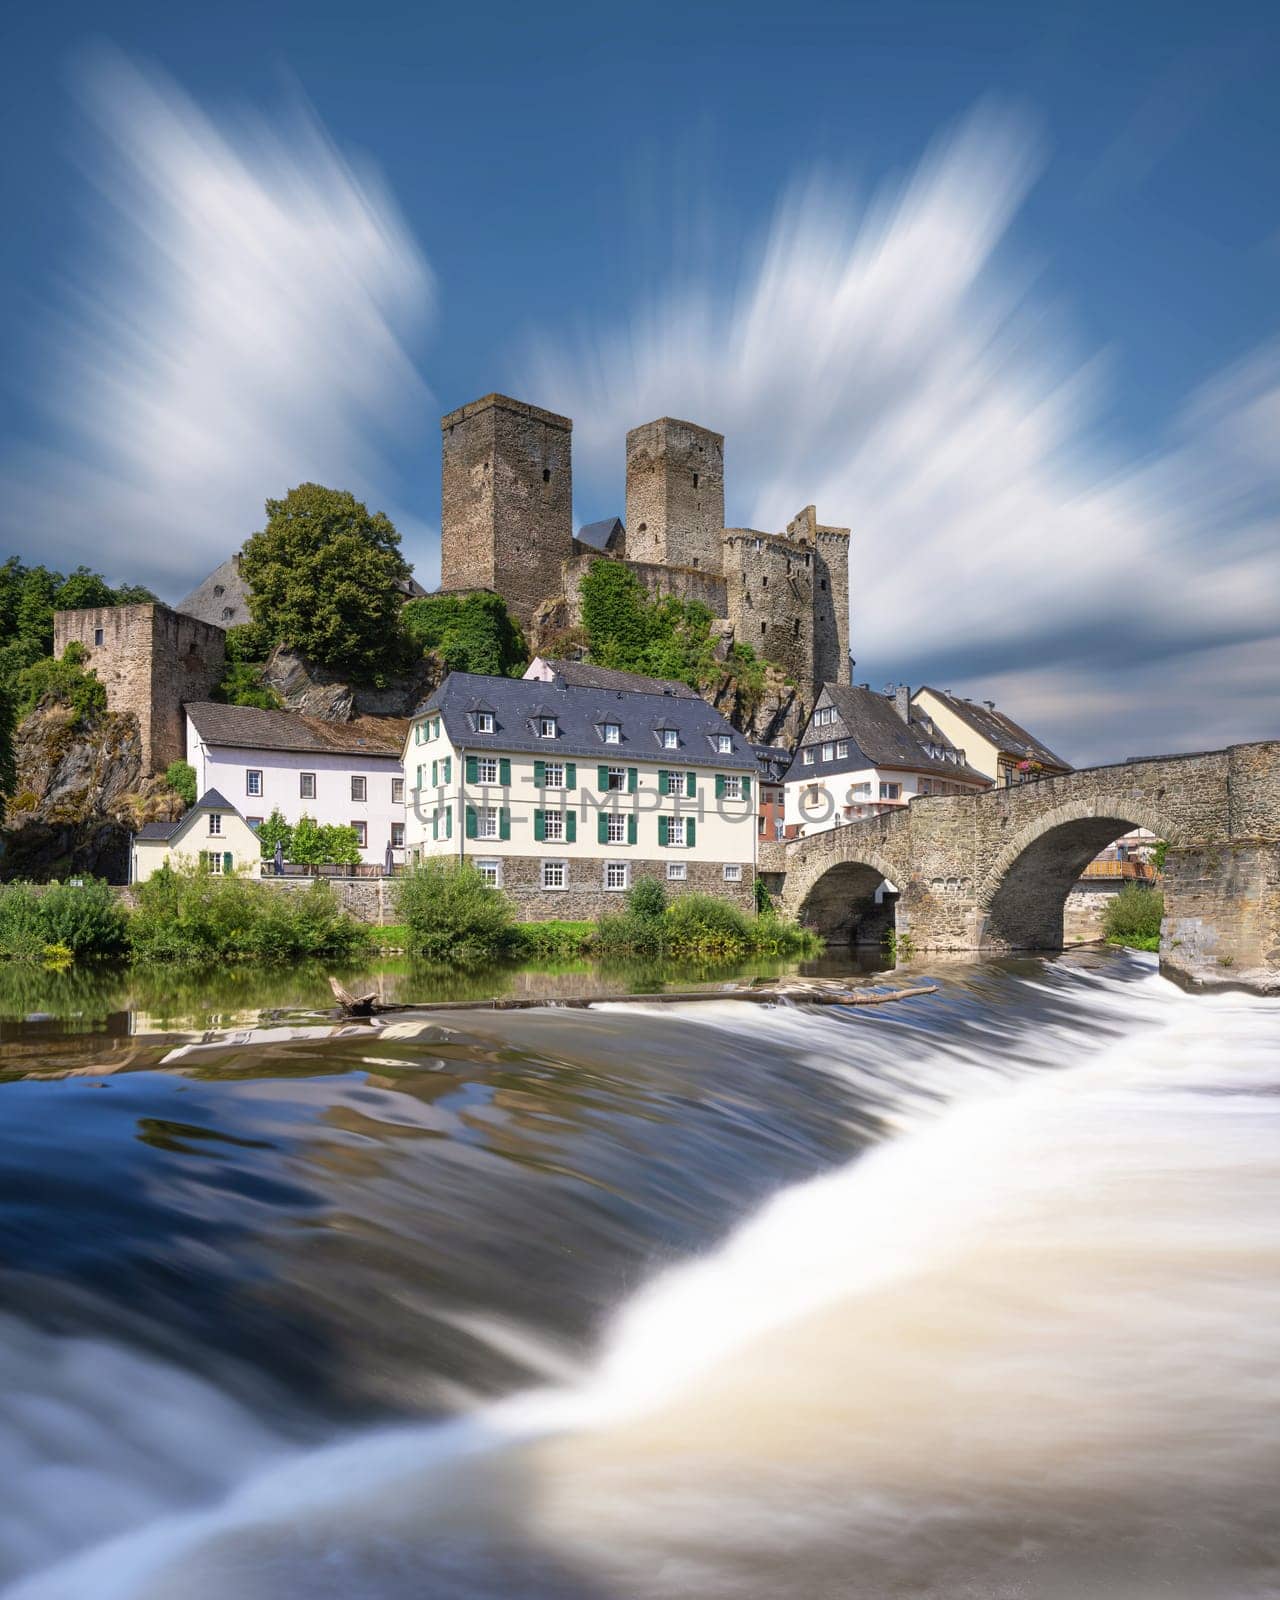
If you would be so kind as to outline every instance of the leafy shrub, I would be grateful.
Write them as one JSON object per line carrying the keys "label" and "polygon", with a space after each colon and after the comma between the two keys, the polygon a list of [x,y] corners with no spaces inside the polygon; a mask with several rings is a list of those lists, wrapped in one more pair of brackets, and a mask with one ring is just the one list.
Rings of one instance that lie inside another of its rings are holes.
{"label": "leafy shrub", "polygon": [[355,829],[347,824],[321,824],[305,813],[292,828],[291,837],[285,848],[286,859],[294,863],[304,865],[335,864],[355,865],[363,858]]}
{"label": "leafy shrub", "polygon": [[195,805],[197,799],[196,784],[197,780],[194,766],[184,761],[178,760],[169,764],[165,774],[166,783],[183,801],[188,808]]}
{"label": "leafy shrub", "polygon": [[665,887],[659,879],[647,877],[638,880],[626,894],[625,901],[628,914],[639,919],[661,918],[666,909],[667,899]]}
{"label": "leafy shrub", "polygon": [[1104,933],[1108,942],[1142,950],[1158,950],[1164,904],[1162,892],[1139,884],[1127,884],[1108,904],[1104,918]]}
{"label": "leafy shrub", "polygon": [[18,721],[28,715],[39,702],[51,700],[70,706],[75,714],[74,722],[81,725],[106,709],[106,690],[93,672],[84,670],[82,664],[86,658],[85,647],[74,641],[67,645],[61,658],[45,657],[22,669],[16,677],[15,710]]}
{"label": "leafy shrub", "polygon": [[466,595],[440,594],[412,600],[403,607],[401,618],[408,636],[420,649],[438,652],[449,669],[493,675],[513,675],[524,669],[528,659],[527,647],[522,633],[499,594],[478,592]]}
{"label": "leafy shrub", "polygon": [[262,681],[262,667],[258,664],[236,661],[228,661],[222,680],[209,694],[215,702],[273,710],[283,709],[280,697]]}
{"label": "leafy shrub", "polygon": [[237,874],[211,875],[203,864],[193,868],[164,866],[138,887],[138,908],[128,923],[134,956],[140,960],[206,963],[246,960],[280,961],[308,956],[349,959],[369,952],[373,942],[367,929],[344,912],[330,885],[318,880],[302,892],[283,892]]}
{"label": "leafy shrub", "polygon": [[690,893],[677,897],[667,909],[663,918],[666,949],[670,953],[719,958],[741,955],[754,948],[755,942],[753,920],[732,903],[709,895]]}
{"label": "leafy shrub", "polygon": [[771,912],[752,917],[731,902],[706,894],[686,893],[666,904],[664,887],[658,880],[642,879],[628,893],[626,910],[620,915],[600,918],[590,949],[603,959],[676,957],[717,961],[752,953],[782,956],[813,953],[822,947],[819,938]]}
{"label": "leafy shrub", "polygon": [[39,908],[40,897],[29,884],[17,883],[0,889],[0,957],[10,960],[31,961],[39,959],[46,940]]}
{"label": "leafy shrub", "polygon": [[128,919],[125,910],[106,882],[87,878],[78,884],[56,884],[41,892],[23,882],[0,889],[0,958],[27,961],[47,959],[50,947],[65,950],[67,960],[114,956],[126,949]]}
{"label": "leafy shrub", "polygon": [[584,954],[593,945],[597,925],[589,921],[552,920],[543,922],[517,923],[513,931],[512,954],[527,959],[572,958]]}
{"label": "leafy shrub", "polygon": [[509,953],[517,943],[514,915],[510,901],[470,863],[432,858],[395,882],[395,904],[400,919],[408,928],[408,949],[411,956],[441,965],[460,965],[495,960]]}
{"label": "leafy shrub", "polygon": [[225,648],[226,660],[230,663],[240,663],[254,665],[265,662],[271,651],[272,641],[269,630],[259,624],[251,623],[235,625],[226,631]]}

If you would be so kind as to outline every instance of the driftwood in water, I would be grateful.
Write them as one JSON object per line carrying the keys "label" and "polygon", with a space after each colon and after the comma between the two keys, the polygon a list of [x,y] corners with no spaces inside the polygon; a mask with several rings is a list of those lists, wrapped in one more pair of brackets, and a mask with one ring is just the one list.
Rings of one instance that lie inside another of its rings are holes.
{"label": "driftwood in water", "polygon": [[420,1004],[379,1002],[374,993],[353,997],[331,976],[329,982],[346,1015],[367,1016],[392,1012],[489,1011],[553,1008],[585,1009],[598,1004],[634,1004],[653,1005],[728,1000],[740,1000],[758,1004],[786,1002],[820,1005],[860,1006],[881,1004],[936,993],[938,985],[928,984],[890,990],[852,989],[835,980],[807,979],[757,979],[746,985],[719,989],[641,994],[528,997],[495,997],[479,1000],[425,1002]]}

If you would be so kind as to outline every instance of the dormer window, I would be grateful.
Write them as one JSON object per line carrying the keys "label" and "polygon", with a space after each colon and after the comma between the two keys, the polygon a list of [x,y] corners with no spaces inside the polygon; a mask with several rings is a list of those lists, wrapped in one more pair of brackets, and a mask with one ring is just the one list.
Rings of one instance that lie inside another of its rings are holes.
{"label": "dormer window", "polygon": [[661,744],[664,749],[676,749],[678,746],[678,737],[677,730],[670,728],[664,728],[659,730]]}
{"label": "dormer window", "polygon": [[732,736],[725,734],[718,735],[717,744],[719,754],[731,754],[733,747]]}
{"label": "dormer window", "polygon": [[493,713],[488,711],[479,711],[475,712],[476,733],[493,733],[495,724]]}
{"label": "dormer window", "polygon": [[602,725],[603,739],[606,744],[619,744],[621,739],[621,731],[620,724],[613,722],[606,722]]}
{"label": "dormer window", "polygon": [[537,721],[537,733],[540,738],[555,738],[557,734],[557,724],[555,716],[538,716]]}

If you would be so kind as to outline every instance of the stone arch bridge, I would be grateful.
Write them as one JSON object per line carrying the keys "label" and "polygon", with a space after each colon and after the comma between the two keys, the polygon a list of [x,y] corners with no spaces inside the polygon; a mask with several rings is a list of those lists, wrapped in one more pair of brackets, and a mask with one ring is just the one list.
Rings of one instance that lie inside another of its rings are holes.
{"label": "stone arch bridge", "polygon": [[[916,798],[903,810],[830,829],[784,845],[782,906],[831,941],[874,941],[893,921],[918,950],[999,951],[1060,949],[1065,896],[1095,853],[1134,827],[1146,827],[1169,844],[1164,866],[1166,911],[1160,953],[1162,970],[1191,984],[1239,986],[1280,993],[1280,740],[1202,753],[1129,761],[972,796]],[[885,878],[900,891],[896,901],[877,908],[874,893]]]}

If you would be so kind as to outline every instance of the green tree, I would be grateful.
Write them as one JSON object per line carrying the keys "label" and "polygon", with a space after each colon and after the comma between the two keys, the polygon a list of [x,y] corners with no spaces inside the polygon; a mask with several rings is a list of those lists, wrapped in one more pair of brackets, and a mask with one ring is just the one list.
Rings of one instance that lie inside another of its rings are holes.
{"label": "green tree", "polygon": [[408,927],[408,946],[410,955],[435,964],[467,965],[496,960],[510,951],[516,935],[512,904],[502,892],[488,883],[473,863],[434,858],[395,881],[395,900],[398,917]]}
{"label": "green tree", "polygon": [[314,663],[362,680],[373,680],[402,661],[405,645],[400,619],[402,595],[399,585],[411,572],[400,553],[400,536],[384,513],[372,513],[350,493],[308,483],[290,490],[284,499],[266,501],[267,525],[248,540],[242,550],[241,574],[251,589],[250,607],[255,622],[273,639],[293,647]]}
{"label": "green tree", "polygon": [[102,577],[82,565],[66,578],[54,595],[54,610],[65,610],[108,607],[118,604],[117,592],[110,587]]}
{"label": "green tree", "polygon": [[196,785],[197,779],[195,768],[187,762],[179,760],[169,764],[165,776],[167,784],[183,801],[187,808],[194,806],[197,799]]}
{"label": "green tree", "polygon": [[83,724],[106,709],[106,690],[93,672],[84,670],[82,663],[86,658],[85,648],[73,640],[67,646],[61,658],[42,657],[17,673],[15,692],[15,713],[19,721],[25,717],[41,702],[56,701],[69,706],[75,711],[75,724]]}
{"label": "green tree", "polygon": [[258,829],[258,837],[263,858],[269,859],[274,857],[276,845],[280,844],[284,858],[292,861],[293,830],[277,806]]}
{"label": "green tree", "polygon": [[429,596],[408,602],[403,608],[402,619],[408,638],[421,649],[438,652],[449,669],[493,675],[518,675],[528,663],[526,641],[517,623],[511,618],[504,599],[495,593],[478,592],[464,595],[446,594]]}
{"label": "green tree", "polygon": [[210,698],[215,702],[274,710],[282,709],[282,703],[277,693],[262,681],[262,666],[246,662],[229,662],[223,677],[210,693]]}
{"label": "green tree", "polygon": [[15,718],[13,702],[5,685],[0,681],[0,825],[4,820],[7,795],[12,794],[15,778],[14,745],[13,741]]}
{"label": "green tree", "polygon": [[291,862],[302,865],[317,865],[326,862],[324,829],[316,820],[304,813],[293,828],[288,858]]}
{"label": "green tree", "polygon": [[356,830],[349,824],[328,824],[321,827],[322,860],[329,863],[348,865],[358,864],[363,858]]}

